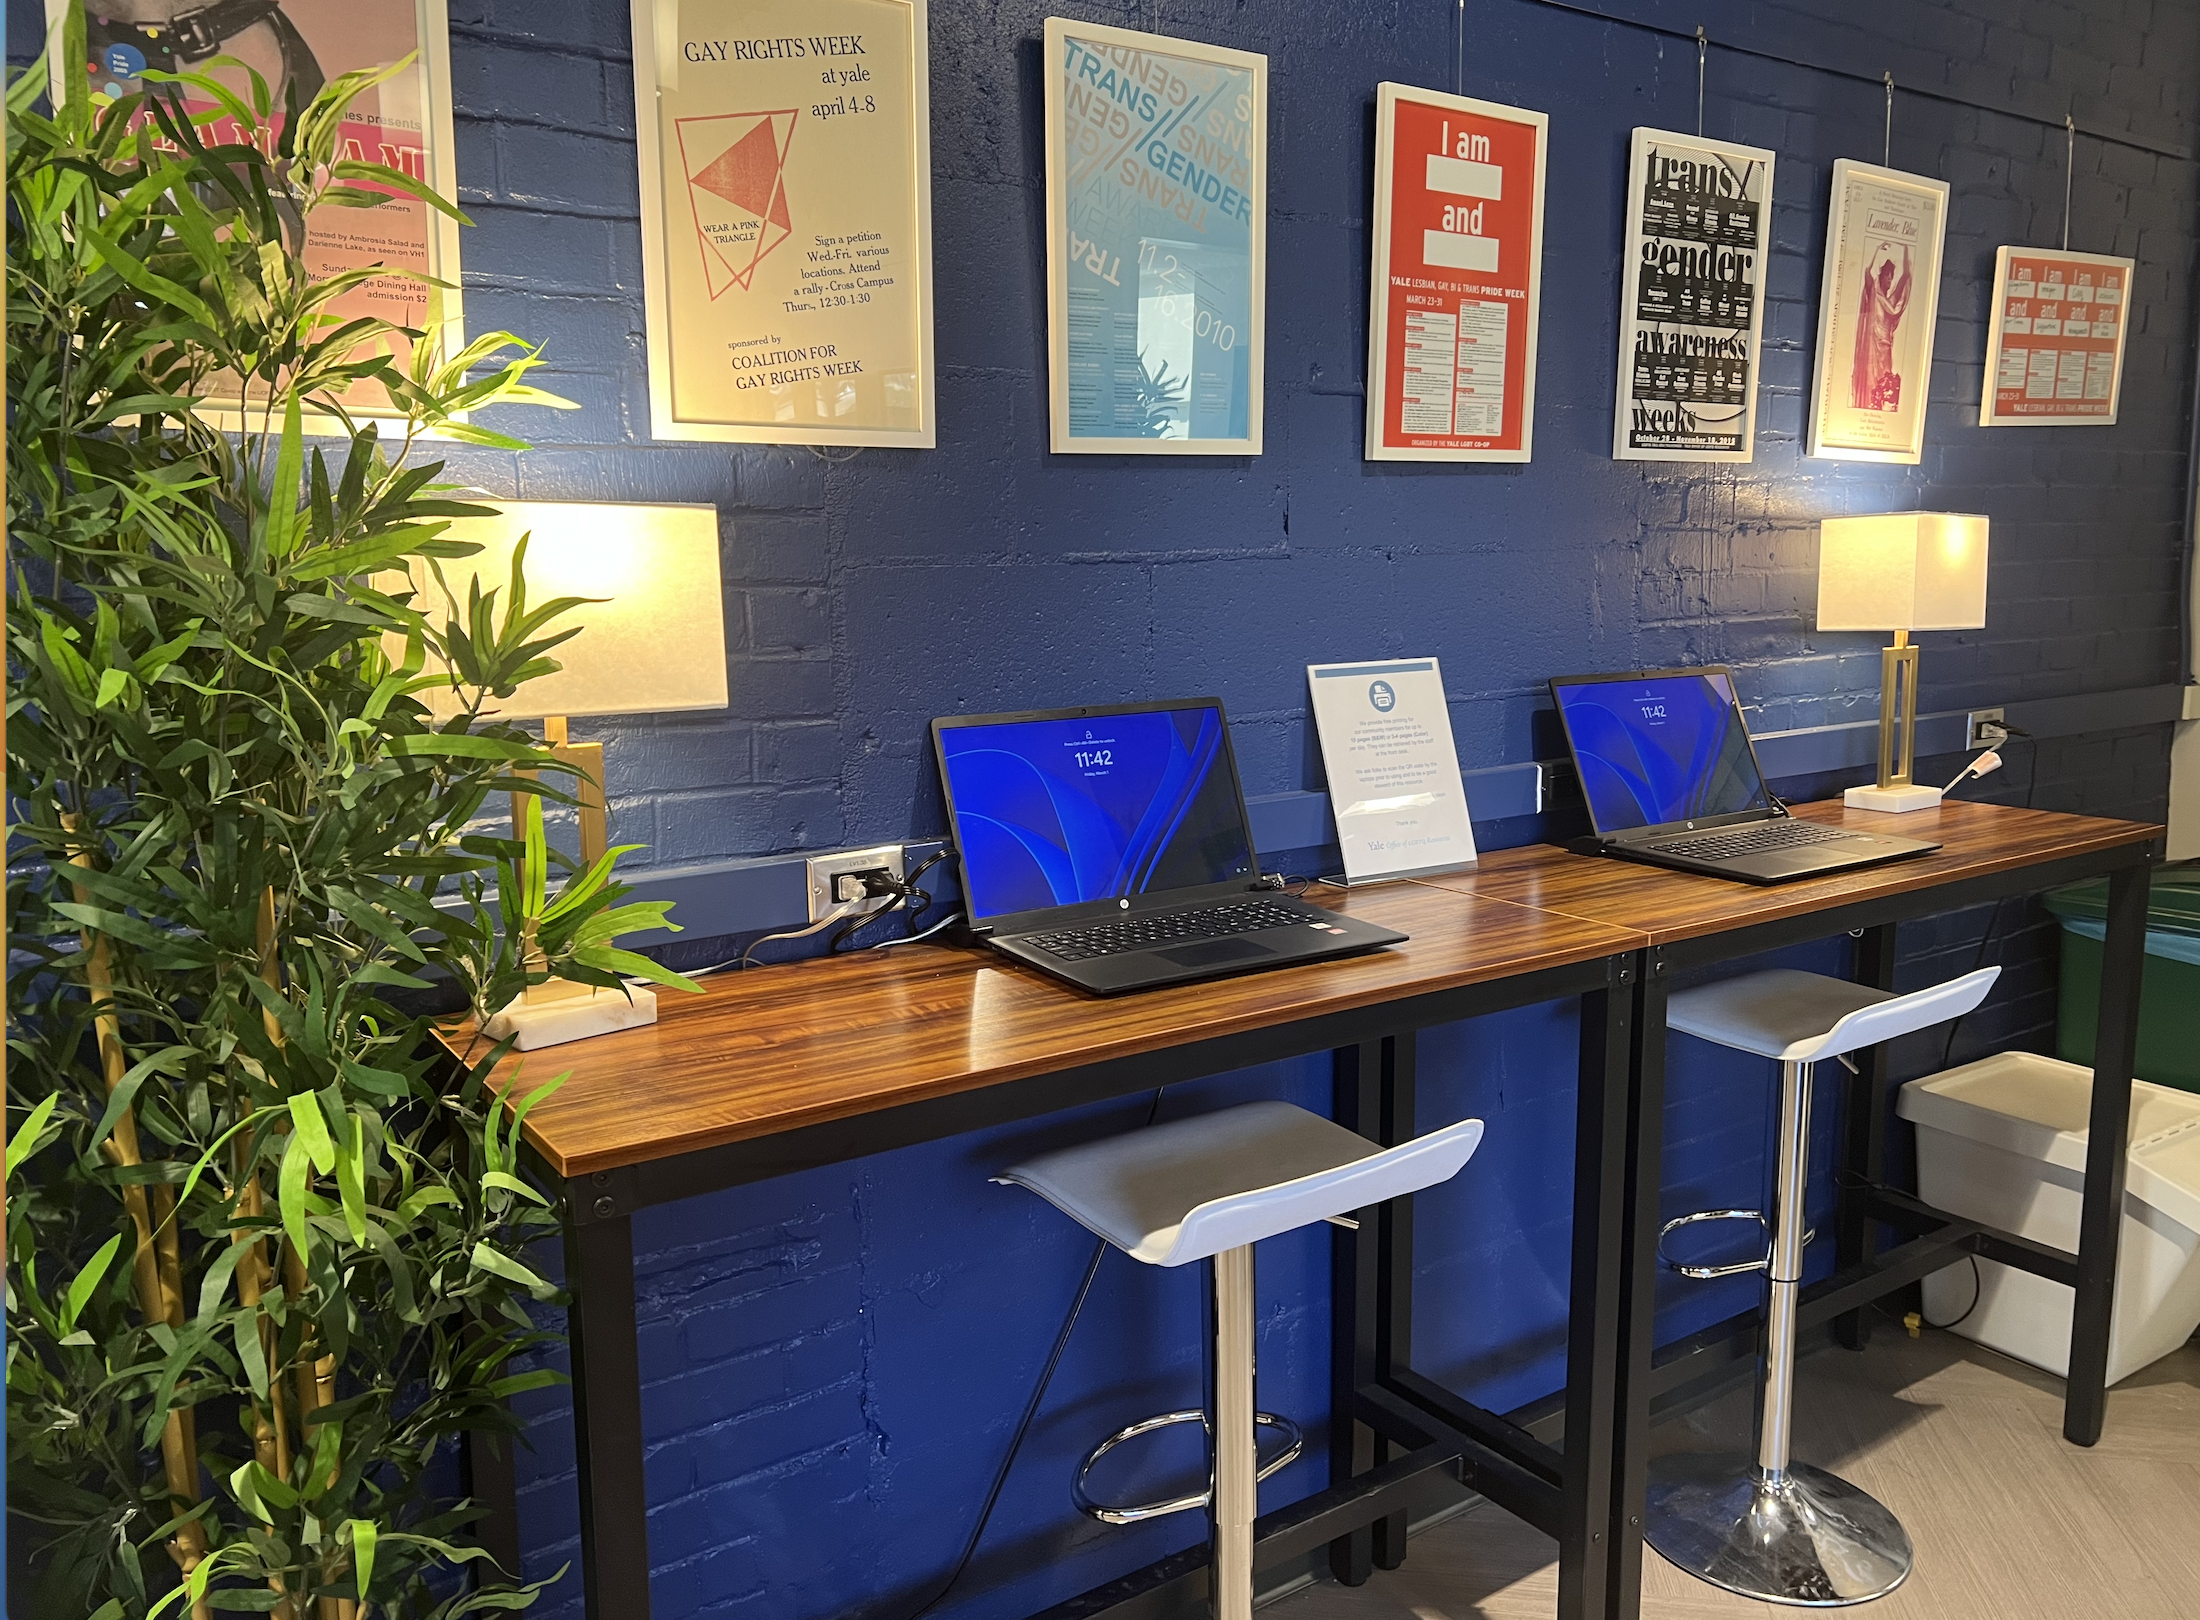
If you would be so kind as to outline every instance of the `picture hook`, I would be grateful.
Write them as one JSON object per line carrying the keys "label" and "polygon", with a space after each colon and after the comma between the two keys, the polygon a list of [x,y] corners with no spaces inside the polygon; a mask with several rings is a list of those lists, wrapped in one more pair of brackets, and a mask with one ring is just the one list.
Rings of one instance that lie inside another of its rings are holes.
{"label": "picture hook", "polygon": [[1889,70],[1884,73],[1885,99],[1885,124],[1883,140],[1883,167],[1891,167],[1891,134],[1894,87],[1893,73]]}
{"label": "picture hook", "polygon": [[2062,237],[2062,248],[2066,253],[2069,249],[2070,222],[2072,198],[2072,182],[2074,174],[2074,152],[2075,132],[2074,117],[2066,113],[2066,159],[2064,213]]}

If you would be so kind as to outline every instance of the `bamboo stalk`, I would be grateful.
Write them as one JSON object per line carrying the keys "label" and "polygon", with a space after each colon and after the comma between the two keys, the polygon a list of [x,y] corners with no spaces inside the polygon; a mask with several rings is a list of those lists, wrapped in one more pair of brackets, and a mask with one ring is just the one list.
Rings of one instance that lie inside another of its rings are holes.
{"label": "bamboo stalk", "polygon": [[[140,1313],[147,1322],[181,1324],[180,1247],[173,1220],[164,1220],[157,1245],[152,1202],[142,1181],[123,1184],[123,1200],[137,1235],[132,1269]],[[105,1092],[111,1098],[128,1069],[115,1001],[110,948],[107,936],[87,928],[79,933],[86,954],[85,983],[93,1006],[95,1033]],[[186,1509],[200,1502],[194,1424],[186,1422],[187,1412],[170,1408],[160,1441],[164,1474],[172,1502]],[[133,1167],[143,1163],[133,1108],[123,1109],[102,1152],[115,1165]],[[168,1551],[187,1579],[209,1550],[203,1525],[193,1520],[173,1536]],[[69,863],[85,870],[93,869],[90,844],[80,843]],[[71,882],[72,895],[79,906],[90,906],[94,900],[81,882]],[[62,820],[66,832],[81,834],[85,824],[80,814],[66,813]],[[211,1604],[203,1597],[193,1605],[194,1620],[212,1620]],[[177,1256],[176,1268],[165,1278],[160,1247]],[[172,1191],[163,1187],[165,1211],[172,1215]]]}

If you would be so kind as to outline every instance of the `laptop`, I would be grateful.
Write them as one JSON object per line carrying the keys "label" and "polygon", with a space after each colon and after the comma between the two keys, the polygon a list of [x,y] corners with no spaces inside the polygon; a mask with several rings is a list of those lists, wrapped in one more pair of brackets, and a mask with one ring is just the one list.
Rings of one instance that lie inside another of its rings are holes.
{"label": "laptop", "polygon": [[989,947],[1089,992],[1105,995],[1350,955],[1401,942],[1408,936],[1283,895],[1259,870],[1222,705],[1212,697],[1163,702],[934,719],[932,729],[970,928]]}
{"label": "laptop", "polygon": [[1769,884],[1922,855],[1941,845],[1918,839],[1846,830],[1792,817],[1767,789],[1726,668],[1711,667],[1558,678],[1549,683],[1588,806],[1598,848],[1612,856],[1747,882]]}

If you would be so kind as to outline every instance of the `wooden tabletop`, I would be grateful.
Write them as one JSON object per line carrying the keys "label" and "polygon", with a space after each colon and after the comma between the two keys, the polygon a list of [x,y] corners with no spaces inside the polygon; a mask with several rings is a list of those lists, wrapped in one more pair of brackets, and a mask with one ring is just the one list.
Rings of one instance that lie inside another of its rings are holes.
{"label": "wooden tabletop", "polygon": [[[991,1085],[1639,950],[1648,942],[1638,933],[1485,894],[1460,894],[1404,882],[1352,892],[1315,888],[1308,901],[1410,934],[1407,944],[1361,956],[1110,998],[1090,997],[988,951],[926,945],[726,973],[705,979],[701,995],[660,990],[658,1024],[503,1059],[492,1083],[524,1094],[561,1073],[569,1078],[527,1116],[526,1135],[554,1170],[568,1177],[637,1164]],[[461,1058],[480,1048],[470,1025],[443,1032],[444,1045]]]}
{"label": "wooden tabletop", "polygon": [[1539,845],[1491,853],[1471,872],[1425,879],[1431,885],[1482,898],[1502,899],[1638,933],[1660,945],[2006,871],[2153,841],[2166,831],[2157,825],[1959,801],[1903,814],[1859,811],[1833,800],[1793,807],[1796,816],[1862,831],[1936,841],[1944,847],[1928,855],[1816,878],[1762,886]]}

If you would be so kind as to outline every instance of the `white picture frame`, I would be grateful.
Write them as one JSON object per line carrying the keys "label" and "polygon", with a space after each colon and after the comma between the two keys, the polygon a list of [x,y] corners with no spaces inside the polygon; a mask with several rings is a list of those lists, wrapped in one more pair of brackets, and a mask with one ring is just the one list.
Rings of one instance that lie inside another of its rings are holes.
{"label": "white picture frame", "polygon": [[2109,426],[2116,424],[2128,341],[2135,260],[2061,249],[2004,246],[1998,249],[1979,417],[1980,427]]}
{"label": "white picture frame", "polygon": [[1048,17],[1043,35],[1049,449],[1058,454],[1258,455],[1263,439],[1267,193],[1268,63],[1264,55],[1103,25]]}
{"label": "white picture frame", "polygon": [[1841,158],[1833,167],[1806,452],[1810,457],[1912,465],[1922,458],[1950,187],[1944,181]]}
{"label": "white picture frame", "polygon": [[1768,149],[1640,126],[1633,131],[1627,195],[1613,445],[1614,460],[1744,464],[1754,458],[1775,155]]}
{"label": "white picture frame", "polygon": [[[1370,254],[1369,331],[1364,459],[1376,461],[1525,463],[1532,460],[1549,117],[1542,112],[1384,81],[1377,86],[1375,171]],[[1401,135],[1424,161],[1407,163],[1402,187],[1397,151]],[[1447,222],[1471,211],[1472,229]]]}
{"label": "white picture frame", "polygon": [[933,448],[937,439],[927,0],[634,0],[632,11],[650,433],[658,441]]}

